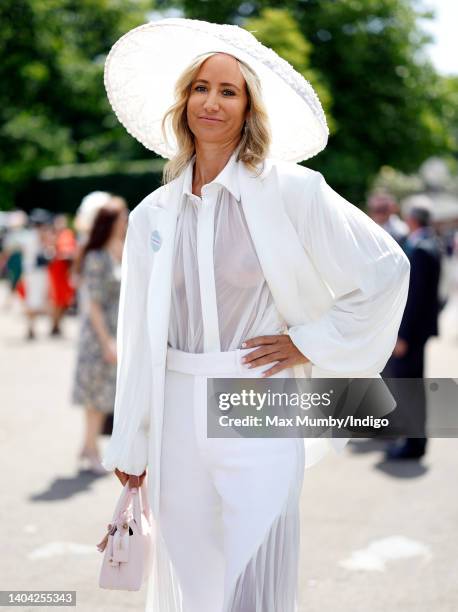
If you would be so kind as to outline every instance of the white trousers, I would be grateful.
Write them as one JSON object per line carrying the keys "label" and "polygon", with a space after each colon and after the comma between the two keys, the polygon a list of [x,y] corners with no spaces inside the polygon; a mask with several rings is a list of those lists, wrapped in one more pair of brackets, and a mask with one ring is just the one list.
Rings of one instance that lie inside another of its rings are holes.
{"label": "white trousers", "polygon": [[[248,369],[241,362],[241,357],[254,349],[240,349],[228,352],[195,354],[169,349],[167,357],[161,463],[161,484],[155,574],[148,596],[147,612],[293,612],[296,608],[299,548],[299,500],[304,468],[304,445],[300,438],[207,438],[206,377],[244,378],[257,377],[270,366]],[[284,370],[275,376],[288,377],[293,375],[292,370]]]}

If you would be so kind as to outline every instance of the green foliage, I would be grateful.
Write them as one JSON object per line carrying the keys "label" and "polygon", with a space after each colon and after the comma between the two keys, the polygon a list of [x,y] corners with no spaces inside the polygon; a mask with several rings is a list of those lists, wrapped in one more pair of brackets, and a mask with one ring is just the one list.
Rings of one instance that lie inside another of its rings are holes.
{"label": "green foliage", "polygon": [[331,103],[331,96],[319,72],[311,68],[310,63],[311,45],[304,37],[294,17],[287,11],[283,9],[266,8],[262,10],[259,17],[253,17],[246,20],[242,27],[251,32],[261,42],[274,50],[289,63],[312,84],[318,95],[325,111],[329,128],[333,131],[333,123],[330,109]]}
{"label": "green foliage", "polygon": [[130,158],[145,155],[144,150],[119,125],[107,102],[103,86],[103,65],[106,54],[118,37],[131,28],[145,21],[146,10],[151,7],[151,2],[144,0],[2,0],[0,7],[0,80],[4,85],[0,91],[0,208],[11,207],[18,191],[45,166],[75,162],[88,162],[106,158]]}
{"label": "green foliage", "polygon": [[172,1],[162,0],[158,4],[162,8],[166,8],[176,6],[183,9],[185,16],[189,18],[205,20],[215,23],[233,23],[238,22],[244,17],[251,14],[255,5],[247,2],[234,2],[234,0],[219,0],[215,1],[201,0],[182,0]]}
{"label": "green foliage", "polygon": [[438,82],[438,90],[437,95],[440,101],[441,107],[441,115],[446,126],[447,126],[448,146],[449,150],[455,153],[456,160],[458,157],[458,76],[450,76],[442,78]]}

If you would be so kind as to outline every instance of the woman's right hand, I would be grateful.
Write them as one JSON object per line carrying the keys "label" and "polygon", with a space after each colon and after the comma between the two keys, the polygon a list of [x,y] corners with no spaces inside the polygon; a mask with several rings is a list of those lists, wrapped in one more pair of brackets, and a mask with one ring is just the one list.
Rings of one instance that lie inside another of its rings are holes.
{"label": "woman's right hand", "polygon": [[129,488],[137,488],[141,486],[146,475],[146,468],[140,476],[132,475],[126,473],[121,471],[117,468],[115,468],[115,473],[118,478],[123,486],[129,481]]}

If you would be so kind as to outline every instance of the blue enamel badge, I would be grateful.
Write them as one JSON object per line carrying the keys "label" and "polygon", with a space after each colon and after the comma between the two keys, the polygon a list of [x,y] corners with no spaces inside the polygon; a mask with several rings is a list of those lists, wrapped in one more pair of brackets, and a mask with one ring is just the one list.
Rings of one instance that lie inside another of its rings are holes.
{"label": "blue enamel badge", "polygon": [[157,230],[154,230],[151,235],[151,244],[153,251],[157,252],[160,248],[162,243],[162,238],[160,234]]}

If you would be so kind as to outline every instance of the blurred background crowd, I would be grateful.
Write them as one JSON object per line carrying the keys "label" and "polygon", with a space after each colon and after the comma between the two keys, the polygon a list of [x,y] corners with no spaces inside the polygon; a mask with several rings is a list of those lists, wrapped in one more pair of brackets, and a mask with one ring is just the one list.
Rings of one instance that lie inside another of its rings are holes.
{"label": "blurred background crowd", "polygon": [[25,323],[25,341],[37,341],[36,324],[37,317],[49,318],[49,337],[62,337],[62,320],[65,315],[80,315],[80,323],[73,388],[71,392],[72,402],[85,408],[86,432],[79,458],[94,474],[104,474],[97,443],[98,435],[111,433],[116,380],[116,335],[121,275],[122,252],[127,225],[128,214],[125,199],[106,192],[98,191],[86,195],[78,209],[71,229],[66,214],[53,214],[42,208],[35,208],[28,214],[21,210],[3,213],[0,246],[0,275],[5,278],[8,288],[3,306],[6,311],[14,307],[15,298],[21,300]]}

